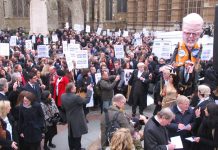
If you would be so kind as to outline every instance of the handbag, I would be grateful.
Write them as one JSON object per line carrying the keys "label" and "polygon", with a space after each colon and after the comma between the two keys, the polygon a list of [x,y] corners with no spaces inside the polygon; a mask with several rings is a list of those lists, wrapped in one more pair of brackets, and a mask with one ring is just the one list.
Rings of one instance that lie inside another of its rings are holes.
{"label": "handbag", "polygon": [[1,121],[0,122],[0,137],[4,139],[6,139],[6,130],[3,129]]}

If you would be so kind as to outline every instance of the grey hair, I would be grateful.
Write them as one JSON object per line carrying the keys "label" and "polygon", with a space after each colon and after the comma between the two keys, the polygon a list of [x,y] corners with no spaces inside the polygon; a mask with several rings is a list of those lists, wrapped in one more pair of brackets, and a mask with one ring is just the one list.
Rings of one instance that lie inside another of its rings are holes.
{"label": "grey hair", "polygon": [[190,104],[190,101],[187,97],[183,95],[179,95],[177,98],[177,104],[186,103],[184,102],[189,102]]}
{"label": "grey hair", "polygon": [[126,102],[126,99],[124,95],[122,94],[117,94],[113,96],[112,101],[113,102],[119,102],[125,100]]}
{"label": "grey hair", "polygon": [[66,89],[65,88],[66,93],[71,93],[72,88],[76,85],[72,82],[71,82],[67,84]]}
{"label": "grey hair", "polygon": [[162,110],[157,113],[158,118],[163,118],[167,120],[170,120],[174,118],[175,116],[173,112],[172,112],[170,108],[163,108]]}
{"label": "grey hair", "polygon": [[4,91],[4,88],[8,85],[7,81],[8,80],[4,78],[0,78],[0,91]]}
{"label": "grey hair", "polygon": [[21,74],[19,72],[15,72],[11,75],[12,83],[16,81],[18,78],[19,77],[21,77]]}

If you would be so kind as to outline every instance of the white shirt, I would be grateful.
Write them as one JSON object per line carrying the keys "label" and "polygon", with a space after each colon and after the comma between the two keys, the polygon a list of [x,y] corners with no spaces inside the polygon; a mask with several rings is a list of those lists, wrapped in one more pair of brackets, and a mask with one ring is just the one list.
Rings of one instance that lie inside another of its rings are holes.
{"label": "white shirt", "polygon": [[58,86],[61,80],[62,80],[62,76],[60,79],[58,77],[56,84],[56,96],[58,96]]}
{"label": "white shirt", "polygon": [[6,129],[10,134],[12,140],[12,127],[9,121],[7,115],[4,119],[5,122],[7,126]]}
{"label": "white shirt", "polygon": [[138,73],[137,77],[140,78],[143,72],[138,71]]}

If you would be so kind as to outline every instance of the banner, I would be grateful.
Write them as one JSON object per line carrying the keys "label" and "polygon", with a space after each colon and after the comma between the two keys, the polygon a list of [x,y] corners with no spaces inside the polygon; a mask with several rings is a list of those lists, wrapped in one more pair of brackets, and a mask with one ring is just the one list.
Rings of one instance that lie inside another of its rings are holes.
{"label": "banner", "polygon": [[125,52],[124,54],[124,49],[123,45],[114,45],[115,56],[117,59],[121,59],[124,58]]}
{"label": "banner", "polygon": [[10,42],[10,46],[16,46],[17,44],[17,36],[11,36],[10,40],[9,44]]}
{"label": "banner", "polygon": [[49,56],[49,51],[47,46],[45,45],[39,45],[37,46],[38,58],[50,57]]}
{"label": "banner", "polygon": [[30,40],[25,40],[25,44],[26,50],[32,50],[32,41]]}
{"label": "banner", "polygon": [[82,51],[77,51],[76,54],[76,68],[79,69],[88,68],[88,51],[86,50],[80,50]]}
{"label": "banner", "polygon": [[9,47],[9,43],[0,43],[0,56],[9,56],[9,51],[10,53]]}

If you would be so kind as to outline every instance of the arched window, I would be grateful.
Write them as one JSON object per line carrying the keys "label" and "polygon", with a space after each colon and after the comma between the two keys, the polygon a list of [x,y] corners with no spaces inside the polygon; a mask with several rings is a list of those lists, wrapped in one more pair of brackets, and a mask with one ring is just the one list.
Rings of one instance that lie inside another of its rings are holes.
{"label": "arched window", "polygon": [[127,12],[127,0],[117,0],[117,12],[119,13],[123,12]]}

